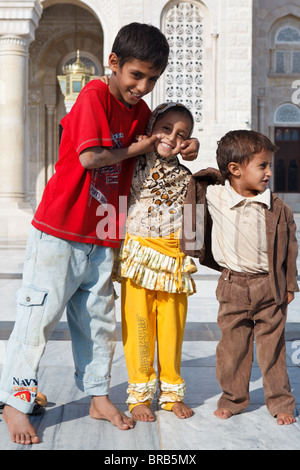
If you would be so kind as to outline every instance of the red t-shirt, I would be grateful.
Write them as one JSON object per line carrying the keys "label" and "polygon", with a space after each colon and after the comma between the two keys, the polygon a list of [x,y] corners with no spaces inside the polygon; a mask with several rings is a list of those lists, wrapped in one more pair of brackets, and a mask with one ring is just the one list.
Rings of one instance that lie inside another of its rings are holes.
{"label": "red t-shirt", "polygon": [[32,223],[35,228],[57,237],[75,241],[113,247],[118,247],[123,236],[127,207],[127,198],[130,187],[135,158],[128,159],[121,163],[94,170],[84,169],[79,160],[79,155],[84,149],[94,146],[114,148],[128,147],[138,134],[144,134],[150,114],[147,104],[143,101],[129,109],[117,100],[109,91],[108,86],[99,80],[93,80],[86,85],[80,94],[68,115],[63,118],[61,122],[63,128],[58,161],[55,167],[55,173],[49,181],[45,189],[42,200],[36,212]]}

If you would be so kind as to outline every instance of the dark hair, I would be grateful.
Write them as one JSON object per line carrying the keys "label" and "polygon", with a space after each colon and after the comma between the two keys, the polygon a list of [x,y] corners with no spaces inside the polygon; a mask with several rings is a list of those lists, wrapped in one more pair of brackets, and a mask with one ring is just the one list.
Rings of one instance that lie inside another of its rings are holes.
{"label": "dark hair", "polygon": [[164,71],[168,63],[169,49],[169,45],[166,38],[159,29],[151,25],[143,24],[134,22],[121,28],[116,37],[111,50],[118,56],[120,68],[128,61],[132,59],[137,59],[141,61],[150,61],[156,69],[161,69],[161,73]]}
{"label": "dark hair", "polygon": [[218,166],[221,173],[224,178],[228,178],[230,172],[227,165],[231,162],[240,163],[240,164],[247,163],[257,154],[263,151],[268,151],[274,154],[279,148],[271,142],[269,138],[259,132],[246,130],[237,130],[228,132],[225,136],[224,135],[218,143],[216,155]]}

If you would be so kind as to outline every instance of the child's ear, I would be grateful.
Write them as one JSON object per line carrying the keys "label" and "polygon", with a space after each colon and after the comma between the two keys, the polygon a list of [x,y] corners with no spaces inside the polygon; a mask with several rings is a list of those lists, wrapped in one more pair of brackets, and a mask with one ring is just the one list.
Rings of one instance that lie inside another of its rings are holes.
{"label": "child's ear", "polygon": [[109,61],[108,59],[109,66],[112,71],[112,72],[116,72],[119,66],[119,60],[117,55],[113,52],[109,55]]}
{"label": "child's ear", "polygon": [[241,168],[239,163],[233,162],[231,162],[228,164],[228,168],[230,172],[233,176],[238,177],[241,175]]}

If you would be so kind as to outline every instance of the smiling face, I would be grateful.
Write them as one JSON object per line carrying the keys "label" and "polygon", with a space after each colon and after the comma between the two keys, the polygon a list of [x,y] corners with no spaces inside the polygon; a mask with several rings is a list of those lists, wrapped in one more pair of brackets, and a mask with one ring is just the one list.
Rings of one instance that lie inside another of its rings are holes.
{"label": "smiling face", "polygon": [[252,197],[265,190],[272,175],[271,166],[273,153],[269,151],[263,151],[253,156],[248,163],[240,164],[232,163],[228,165],[231,172],[230,182],[233,188],[240,194],[245,197]]}
{"label": "smiling face", "polygon": [[161,74],[161,70],[154,68],[151,62],[146,62],[135,59],[125,62],[123,66],[120,68],[118,57],[113,52],[109,57],[109,65],[113,73],[109,80],[109,90],[115,97],[117,99],[127,107],[137,104],[141,98],[153,90],[156,83]]}
{"label": "smiling face", "polygon": [[171,111],[164,113],[158,117],[153,127],[152,135],[162,135],[155,145],[155,149],[160,156],[164,157],[171,157],[180,153],[180,147],[183,141],[189,138],[192,126],[191,120],[186,114],[172,109]]}

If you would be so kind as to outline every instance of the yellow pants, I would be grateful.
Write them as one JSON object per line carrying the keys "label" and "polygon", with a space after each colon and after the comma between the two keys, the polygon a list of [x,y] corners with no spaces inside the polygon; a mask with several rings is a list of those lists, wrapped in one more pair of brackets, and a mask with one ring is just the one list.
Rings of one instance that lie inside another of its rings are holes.
{"label": "yellow pants", "polygon": [[129,279],[123,279],[121,293],[122,325],[122,331],[124,351],[129,377],[128,398],[127,402],[130,410],[139,404],[144,403],[150,406],[156,389],[156,374],[153,367],[155,352],[155,340],[157,336],[157,359],[160,388],[158,402],[164,409],[171,410],[175,402],[182,402],[185,390],[185,383],[180,374],[181,356],[182,347],[187,311],[187,295],[183,293],[171,294],[166,292],[149,290],[141,287],[134,283]]}

